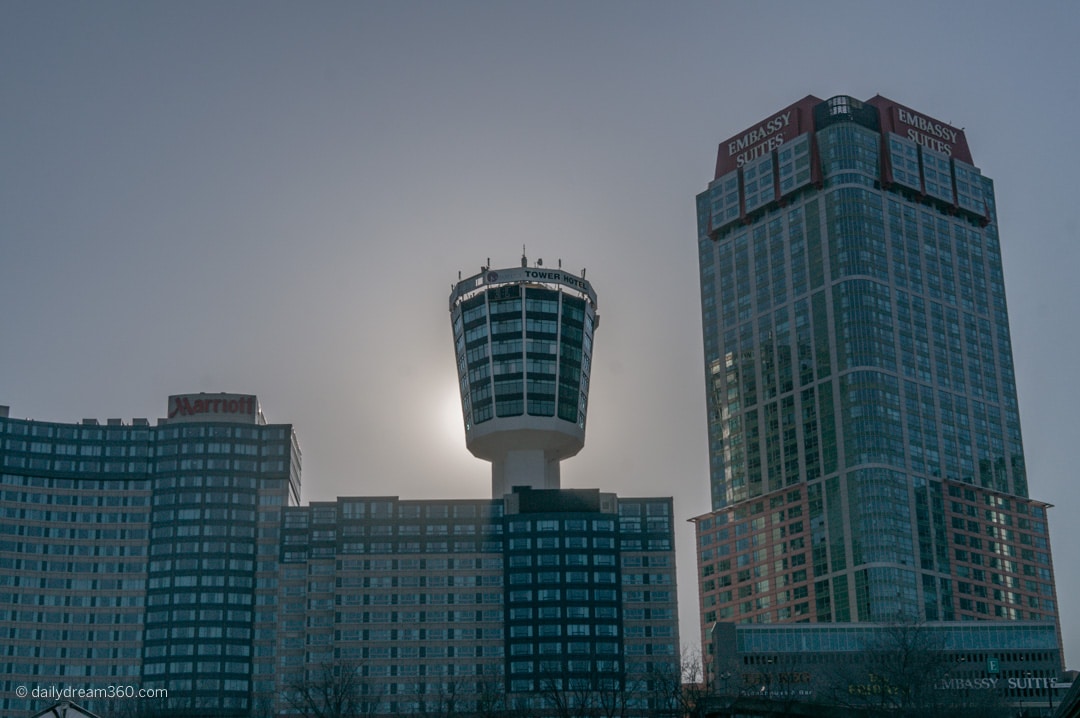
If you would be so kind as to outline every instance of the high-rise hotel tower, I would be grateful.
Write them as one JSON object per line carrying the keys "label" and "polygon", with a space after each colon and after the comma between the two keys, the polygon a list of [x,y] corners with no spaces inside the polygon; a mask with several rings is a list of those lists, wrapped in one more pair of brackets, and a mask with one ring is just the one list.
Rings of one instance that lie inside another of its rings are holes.
{"label": "high-rise hotel tower", "polygon": [[577,454],[584,445],[585,427],[593,333],[598,323],[596,292],[584,278],[558,269],[528,266],[524,255],[521,267],[495,270],[485,265],[477,275],[458,282],[449,296],[467,447],[475,456],[492,462],[492,497],[498,499],[518,486],[541,489],[560,489],[560,461]]}
{"label": "high-rise hotel tower", "polygon": [[1029,499],[992,184],[974,164],[963,130],[878,95],[864,102],[842,95],[823,101],[810,95],[720,143],[714,178],[697,198],[701,290],[713,512],[696,518],[703,635],[715,622],[888,621],[901,614],[927,620],[1001,619],[1057,621],[1045,503]]}

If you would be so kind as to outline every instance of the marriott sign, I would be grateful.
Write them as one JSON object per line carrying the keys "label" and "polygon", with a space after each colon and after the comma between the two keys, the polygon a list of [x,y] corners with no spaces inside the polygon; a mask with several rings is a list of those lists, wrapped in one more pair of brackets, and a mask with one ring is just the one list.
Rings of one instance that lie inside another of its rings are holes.
{"label": "marriott sign", "polygon": [[263,423],[256,395],[216,394],[201,394],[173,395],[168,398],[168,423],[195,422],[209,422]]}

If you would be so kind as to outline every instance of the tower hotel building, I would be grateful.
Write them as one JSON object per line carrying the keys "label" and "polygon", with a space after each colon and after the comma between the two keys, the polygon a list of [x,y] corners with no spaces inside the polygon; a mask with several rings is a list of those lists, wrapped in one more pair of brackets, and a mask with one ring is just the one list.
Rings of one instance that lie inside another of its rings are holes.
{"label": "tower hotel building", "polygon": [[[605,707],[625,715],[652,715],[669,704],[680,665],[671,498],[626,498],[596,489],[561,489],[558,462],[582,449],[596,296],[582,276],[522,268],[484,272],[457,285],[450,299],[468,448],[493,463],[492,497],[435,501],[371,495],[300,505],[300,451],[292,426],[266,423],[256,396],[202,393],[170,397],[166,419],[63,424],[14,419],[0,406],[0,715],[28,715],[51,701],[17,693],[18,686],[101,690],[118,685],[153,692],[137,705],[153,715],[230,717],[315,714],[298,687],[349,686],[356,714],[494,715],[497,710],[531,710],[540,715]],[[75,700],[104,718],[129,714],[133,704],[101,695]]]}
{"label": "tower hotel building", "polygon": [[501,496],[513,485],[540,489],[560,487],[559,461],[576,454],[583,448],[593,337],[598,322],[596,294],[587,280],[565,271],[528,267],[524,255],[521,268],[497,270],[482,266],[480,274],[457,283],[451,295],[450,301],[467,446],[475,456],[492,462],[492,495]]}
{"label": "tower hotel building", "polygon": [[1045,504],[1030,497],[1022,443],[993,186],[974,164],[964,131],[878,95],[864,102],[842,95],[824,101],[810,95],[736,134],[719,145],[714,178],[696,200],[713,511],[696,518],[702,645],[716,623],[837,622],[890,621],[901,615],[928,621],[1004,620],[1042,623],[1055,632],[1058,617]]}

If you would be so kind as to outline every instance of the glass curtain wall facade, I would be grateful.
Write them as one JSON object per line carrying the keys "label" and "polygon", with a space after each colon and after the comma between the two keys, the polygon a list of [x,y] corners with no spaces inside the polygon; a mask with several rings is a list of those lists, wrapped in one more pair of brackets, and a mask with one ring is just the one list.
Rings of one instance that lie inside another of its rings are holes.
{"label": "glass curtain wall facade", "polygon": [[[286,509],[281,547],[278,697],[305,680],[318,682],[324,665],[355,666],[364,712],[381,714],[471,714],[503,710],[587,710],[616,705],[628,715],[648,715],[662,705],[679,661],[671,499],[626,499],[592,490],[519,490],[499,500],[402,500],[395,497],[359,497]],[[299,715],[299,709],[279,697],[278,709]]]}
{"label": "glass curtain wall facade", "polygon": [[584,278],[567,272],[528,266],[525,256],[520,267],[505,269],[482,268],[479,274],[456,282],[449,301],[467,449],[476,456],[492,463],[492,497],[500,498],[518,487],[550,490],[560,488],[560,461],[577,454],[584,445],[593,340],[598,321],[596,293]]}
{"label": "glass curtain wall facade", "polygon": [[[900,613],[936,621],[970,616],[956,605],[957,581],[975,570],[987,586],[1035,588],[1031,595],[1001,593],[987,604],[986,616],[1055,621],[1056,611],[1043,504],[1029,500],[992,183],[973,165],[964,132],[879,96],[865,102],[842,96],[823,101],[810,96],[720,146],[715,180],[697,197],[700,269],[713,513],[698,519],[703,633],[713,620],[886,621]],[[1001,502],[1019,511],[991,535],[985,565],[977,568],[960,559],[949,503],[951,490],[971,494],[980,521]]]}
{"label": "glass curtain wall facade", "polygon": [[[0,669],[0,713],[17,715],[41,704],[17,695],[16,686],[106,687],[121,686],[168,690],[169,701],[158,710],[210,716],[247,716],[252,709],[251,697],[259,674],[272,681],[274,659],[257,648],[276,633],[274,607],[281,510],[299,496],[300,454],[291,425],[267,425],[255,409],[239,423],[236,417],[175,417],[158,423],[85,420],[79,425],[0,418]],[[120,702],[95,699],[79,701],[93,711],[117,710]]]}
{"label": "glass curtain wall facade", "polygon": [[277,571],[278,541],[272,540],[281,522],[281,510],[291,502],[291,477],[299,478],[299,451],[290,425],[265,426],[215,423],[200,423],[158,427],[155,433],[156,466],[151,484],[153,488],[142,671],[144,688],[168,688],[171,706],[243,714],[252,708],[250,696],[273,676],[273,663],[255,656],[276,630],[276,616],[268,599]]}
{"label": "glass curtain wall facade", "polygon": [[354,672],[361,714],[445,714],[475,709],[483,697],[504,696],[505,640],[502,503],[488,500],[407,501],[392,497],[352,497],[285,510],[280,557],[276,689],[267,693],[283,714],[302,714],[302,704],[290,698],[302,683],[322,684],[327,667]]}
{"label": "glass curtain wall facade", "polygon": [[[1063,698],[1071,683],[1059,680],[1062,658],[1053,624],[1027,621],[985,622],[938,622],[930,624],[764,625],[717,623],[711,635],[717,666],[711,681],[721,694],[791,699],[823,708],[817,715],[831,715],[830,703],[862,708],[860,715],[879,715],[881,705],[874,700],[889,679],[917,690],[925,689],[921,681],[931,681],[933,698],[920,703],[941,715],[948,707],[971,710],[974,706],[1008,706],[1012,715],[1048,717]],[[892,662],[886,657],[895,650],[905,648],[919,657],[918,668]],[[874,675],[884,668],[890,675]]]}
{"label": "glass curtain wall facade", "polygon": [[136,683],[140,679],[153,490],[148,470],[153,461],[152,429],[148,425],[116,426],[53,424],[0,418],[0,623],[0,715],[27,715],[35,704],[16,695],[17,686]]}
{"label": "glass curtain wall facade", "polygon": [[[489,287],[463,299],[454,307],[452,316],[461,387],[462,402],[467,432],[495,418],[520,416],[555,417],[584,429],[595,313],[595,299],[554,288],[525,285],[524,280],[527,270],[501,270],[486,273],[478,285]],[[559,272],[554,284],[570,276]],[[465,296],[467,289],[459,288],[454,295]],[[533,274],[557,274],[534,271]]]}
{"label": "glass curtain wall facade", "polygon": [[396,497],[356,497],[298,507],[300,456],[292,426],[264,424],[260,414],[226,419],[205,411],[158,422],[58,424],[0,417],[0,715],[25,715],[55,702],[16,693],[18,686],[96,689],[118,686],[156,692],[146,700],[81,699],[77,702],[105,718],[144,709],[161,716],[232,718],[304,714],[293,698],[297,685],[327,686],[327,675],[354,669],[364,712],[400,715],[578,706],[618,705],[629,714],[648,715],[664,702],[679,665],[677,606],[671,498],[624,498],[594,490],[519,490],[495,500],[401,500]]}

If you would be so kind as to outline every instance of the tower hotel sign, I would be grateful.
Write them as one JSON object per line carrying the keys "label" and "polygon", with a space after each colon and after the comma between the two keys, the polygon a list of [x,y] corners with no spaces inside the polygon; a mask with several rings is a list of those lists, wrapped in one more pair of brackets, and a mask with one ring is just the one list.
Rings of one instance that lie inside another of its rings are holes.
{"label": "tower hotel sign", "polygon": [[560,285],[570,288],[587,297],[594,307],[596,306],[596,294],[591,285],[583,276],[578,276],[560,269],[547,269],[539,266],[492,270],[485,268],[482,273],[458,282],[450,296],[450,306],[489,285],[506,286],[513,283]]}
{"label": "tower hotel sign", "polygon": [[168,398],[168,423],[201,422],[260,423],[259,419],[260,413],[256,395],[216,394],[198,393],[200,394],[173,395]]}

